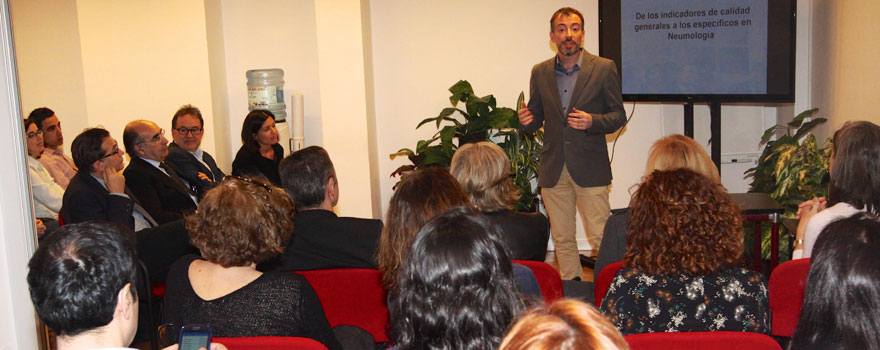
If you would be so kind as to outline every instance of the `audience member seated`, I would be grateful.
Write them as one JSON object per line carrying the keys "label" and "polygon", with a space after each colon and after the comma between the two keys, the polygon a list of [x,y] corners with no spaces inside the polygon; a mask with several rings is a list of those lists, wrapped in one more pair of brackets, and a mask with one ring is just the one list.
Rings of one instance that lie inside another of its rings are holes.
{"label": "audience member seated", "polygon": [[825,198],[814,198],[801,204],[798,211],[799,223],[797,229],[793,255],[794,259],[811,257],[813,247],[820,233],[826,225],[834,220],[851,216],[859,212],[868,212],[876,215],[880,213],[880,126],[867,121],[848,122],[834,134],[829,167],[830,181],[828,191],[827,210]]}
{"label": "audience member seated", "polygon": [[68,156],[63,153],[63,136],[61,127],[61,123],[55,113],[50,108],[42,107],[34,110],[30,113],[28,119],[35,123],[37,127],[43,134],[44,144],[45,148],[42,155],[39,160],[61,188],[66,189],[69,183],[78,170],[73,160]]}
{"label": "audience member seated", "polygon": [[325,317],[318,297],[304,277],[288,272],[272,272],[262,273],[256,270],[256,265],[282,252],[293,227],[291,219],[292,203],[282,190],[255,179],[234,177],[229,177],[207,192],[195,213],[187,217],[186,221],[193,243],[201,252],[203,258],[196,255],[187,255],[176,261],[169,272],[165,300],[165,321],[174,324],[211,324],[215,337],[268,336],[291,336],[312,338],[335,350],[340,347]]}
{"label": "audience member seated", "polygon": [[629,348],[620,332],[594,307],[576,299],[562,299],[549,306],[539,306],[526,312],[512,327],[500,345],[500,350],[548,350],[552,349],[579,350],[625,350]]}
{"label": "audience member seated", "polygon": [[746,331],[769,334],[769,309],[766,279],[759,273],[738,267],[743,250],[743,236],[740,213],[736,204],[720,184],[689,169],[680,168],[675,170],[656,170],[642,182],[633,196],[628,234],[627,250],[623,260],[623,267],[614,277],[600,309],[624,335],[653,332],[723,331]]}
{"label": "audience member seated", "polygon": [[513,259],[544,261],[546,256],[549,237],[549,222],[542,213],[525,213],[511,211],[521,195],[517,191],[510,176],[510,161],[505,152],[496,144],[489,142],[477,142],[463,145],[456,150],[451,162],[450,173],[459,181],[473,206],[489,218],[495,225],[499,226],[502,239],[509,247]]}
{"label": "audience member seated", "polygon": [[[721,183],[719,171],[703,147],[690,137],[678,134],[673,134],[658,140],[651,146],[645,170],[644,176],[648,176],[655,170],[665,170],[681,168],[690,169],[716,182]],[[605,226],[601,246],[594,271],[594,281],[598,276],[601,270],[609,264],[622,260],[626,249],[627,235],[627,228],[630,218],[629,208],[613,210]]]}
{"label": "audience member seated", "polygon": [[279,136],[275,124],[274,116],[269,110],[254,110],[249,112],[244,120],[241,135],[243,144],[236,154],[232,167],[232,174],[238,176],[264,177],[276,186],[282,186],[279,172],[279,165],[284,156],[284,149],[278,144]]}
{"label": "audience member seated", "polygon": [[858,213],[851,217],[832,222],[823,229],[814,246],[800,317],[789,350],[813,349],[880,349],[880,337],[876,334],[880,326],[880,270],[880,223],[874,214]]}
{"label": "audience member seated", "polygon": [[417,234],[400,268],[399,278],[391,295],[395,305],[390,314],[391,338],[399,350],[493,350],[497,348],[507,328],[521,308],[519,296],[515,290],[509,255],[495,228],[486,218],[466,207],[457,207],[430,220]]}
{"label": "audience member seated", "polygon": [[225,175],[218,167],[213,157],[208,153],[202,150],[200,146],[204,133],[204,120],[199,109],[191,105],[184,105],[177,110],[172,119],[172,136],[173,140],[168,147],[169,151],[166,162],[175,166],[179,171],[178,175],[193,187],[199,197],[200,197],[217,182],[223,179]]}
{"label": "audience member seated", "polygon": [[170,265],[180,257],[195,250],[189,245],[189,238],[181,219],[160,226],[141,205],[137,198],[126,186],[126,179],[121,173],[123,162],[122,152],[107,130],[99,128],[92,128],[84,131],[73,140],[72,147],[73,158],[79,170],[73,178],[64,194],[60,216],[67,224],[91,221],[108,221],[120,224],[136,232],[138,256],[149,269],[151,282],[160,283],[164,281]]}
{"label": "audience member seated", "polygon": [[45,168],[38,160],[41,156],[44,149],[42,133],[33,121],[25,118],[24,123],[26,138],[28,173],[33,196],[36,217],[40,219],[50,233],[58,226],[57,217],[62,205],[62,201],[64,193],[64,189],[57,184]]}
{"label": "audience member seated", "polygon": [[[383,273],[383,286],[389,291],[393,290],[398,279],[397,274],[417,232],[428,220],[456,206],[470,206],[469,200],[457,180],[441,167],[429,167],[411,172],[398,184],[395,192],[390,201],[377,253],[379,268]],[[533,272],[527,267],[513,263],[514,277],[521,292],[527,296],[541,297],[541,291]],[[393,304],[389,303],[389,307],[393,308]]]}
{"label": "audience member seated", "polygon": [[[57,335],[57,350],[124,348],[134,339],[138,324],[138,295],[135,288],[136,280],[136,263],[135,242],[129,230],[124,227],[110,223],[83,223],[64,226],[41,243],[30,260],[27,278],[31,298],[39,318]],[[211,350],[226,350],[221,344],[211,344]]]}
{"label": "audience member seated", "polygon": [[338,217],[333,211],[333,207],[337,204],[340,194],[338,182],[334,167],[326,150],[317,146],[311,146],[295,152],[283,159],[280,166],[281,180],[287,194],[293,202],[296,209],[294,220],[295,231],[285,251],[279,258],[260,266],[261,270],[269,269],[282,271],[339,268],[377,268],[375,256],[382,227],[382,222],[378,220],[346,217]]}
{"label": "audience member seated", "polygon": [[190,187],[178,175],[179,171],[173,166],[164,161],[169,152],[167,140],[164,136],[164,131],[151,121],[138,120],[126,124],[123,135],[123,142],[127,153],[131,156],[131,160],[124,172],[128,186],[138,198],[141,204],[159,224],[182,219],[184,215],[195,210],[197,203],[197,197]]}

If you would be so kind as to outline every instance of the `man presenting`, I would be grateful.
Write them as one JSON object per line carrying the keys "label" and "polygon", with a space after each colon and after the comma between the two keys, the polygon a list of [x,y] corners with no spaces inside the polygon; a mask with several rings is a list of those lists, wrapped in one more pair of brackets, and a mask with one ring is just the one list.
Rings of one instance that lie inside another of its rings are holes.
{"label": "man presenting", "polygon": [[199,109],[191,105],[183,105],[174,115],[172,119],[172,136],[174,141],[168,146],[169,153],[165,161],[175,166],[180,170],[179,176],[193,186],[200,197],[216,183],[223,179],[225,175],[218,167],[213,157],[208,153],[199,148],[204,134],[204,121]]}
{"label": "man presenting", "polygon": [[533,132],[544,126],[544,143],[540,159],[538,184],[542,189],[542,196],[550,218],[552,235],[562,279],[579,279],[582,272],[575,235],[575,207],[579,211],[585,224],[589,243],[595,250],[599,249],[605,222],[610,213],[608,197],[612,176],[604,134],[613,133],[625,124],[626,119],[622,103],[621,86],[615,64],[611,61],[591,54],[582,49],[584,37],[582,13],[566,6],[556,11],[551,18],[550,39],[557,47],[557,55],[532,67],[530,82],[530,97],[527,107],[524,102],[517,114],[524,132]]}

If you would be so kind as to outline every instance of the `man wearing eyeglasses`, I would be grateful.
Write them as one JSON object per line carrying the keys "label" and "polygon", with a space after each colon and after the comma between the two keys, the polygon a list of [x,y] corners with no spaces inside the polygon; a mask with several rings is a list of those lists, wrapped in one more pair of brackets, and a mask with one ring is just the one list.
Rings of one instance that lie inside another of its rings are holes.
{"label": "man wearing eyeglasses", "polygon": [[174,165],[180,170],[179,175],[193,186],[199,197],[203,196],[206,191],[225,177],[224,173],[219,169],[213,157],[208,153],[199,148],[204,134],[204,121],[200,111],[197,107],[187,104],[178,109],[172,119],[172,133],[173,142],[168,145],[169,153],[166,158],[166,162]]}
{"label": "man wearing eyeglasses", "polygon": [[62,189],[66,189],[71,179],[77,172],[77,168],[71,158],[63,153],[63,136],[61,128],[61,123],[54,111],[46,107],[41,107],[33,110],[27,118],[34,123],[43,135],[44,150],[41,154],[37,156],[37,160],[43,165],[55,181]]}
{"label": "man wearing eyeglasses", "polygon": [[122,225],[136,232],[138,256],[149,269],[151,282],[160,283],[165,280],[170,265],[178,258],[189,253],[197,252],[189,244],[188,234],[181,219],[161,226],[144,208],[136,195],[128,188],[126,176],[120,173],[123,168],[123,153],[117,142],[104,128],[92,128],[84,131],[75,138],[71,146],[72,158],[79,170],[72,179],[63,197],[60,217],[67,225],[90,221],[108,221]]}
{"label": "man wearing eyeglasses", "polygon": [[175,166],[165,163],[165,159],[169,152],[167,140],[164,136],[164,131],[153,122],[145,120],[137,120],[126,124],[123,135],[123,143],[127,152],[131,157],[131,161],[123,173],[126,179],[127,185],[138,198],[145,209],[161,224],[181,219],[188,213],[195,211],[197,204],[197,196],[178,174],[178,170]]}

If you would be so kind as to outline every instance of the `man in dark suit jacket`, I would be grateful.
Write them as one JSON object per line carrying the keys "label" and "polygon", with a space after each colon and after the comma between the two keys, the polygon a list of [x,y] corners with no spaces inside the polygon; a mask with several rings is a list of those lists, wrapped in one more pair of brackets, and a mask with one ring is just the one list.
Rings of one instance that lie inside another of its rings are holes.
{"label": "man in dark suit jacket", "polygon": [[334,168],[327,152],[322,147],[312,146],[293,153],[284,159],[280,165],[280,172],[284,189],[294,202],[297,212],[294,218],[294,232],[287,248],[281,257],[260,267],[263,270],[307,270],[350,267],[369,268],[377,268],[375,254],[383,225],[380,220],[338,217],[332,210],[339,198],[339,190]]}
{"label": "man in dark suit jacket", "polygon": [[167,140],[164,136],[164,131],[153,122],[142,120],[137,120],[126,125],[123,136],[123,142],[127,152],[131,157],[131,161],[124,172],[129,188],[139,199],[143,206],[160,224],[182,219],[184,215],[195,210],[197,206],[197,197],[187,184],[177,175],[177,169],[173,166],[164,162],[168,152]]}
{"label": "man in dark suit jacket", "polygon": [[204,134],[204,121],[199,109],[191,105],[183,105],[174,115],[172,119],[172,137],[174,141],[169,146],[169,153],[165,161],[173,165],[179,170],[178,175],[190,184],[201,198],[208,189],[212,188],[214,184],[223,179],[225,175],[218,167],[213,157],[208,153],[199,148]]}
{"label": "man in dark suit jacket", "polygon": [[519,110],[519,119],[524,131],[533,132],[544,126],[544,142],[540,160],[538,185],[542,188],[542,196],[549,215],[556,252],[563,280],[579,278],[582,273],[575,236],[575,206],[584,218],[590,245],[598,251],[605,221],[609,215],[608,188],[612,178],[605,135],[614,132],[625,124],[626,119],[622,103],[620,80],[614,62],[590,54],[581,48],[584,36],[582,14],[575,9],[564,7],[552,15],[550,38],[556,45],[558,51],[556,56],[533,67],[530,82],[530,101]]}
{"label": "man in dark suit jacket", "polygon": [[72,179],[64,195],[60,215],[66,224],[94,221],[108,221],[120,224],[136,232],[138,256],[149,268],[151,281],[155,283],[164,281],[169,267],[179,257],[195,251],[189,244],[188,234],[181,219],[160,226],[140,204],[137,198],[126,186],[126,178],[120,173],[123,165],[122,151],[118,147],[117,143],[105,129],[93,128],[86,130],[75,138],[72,144],[72,157],[79,170]]}

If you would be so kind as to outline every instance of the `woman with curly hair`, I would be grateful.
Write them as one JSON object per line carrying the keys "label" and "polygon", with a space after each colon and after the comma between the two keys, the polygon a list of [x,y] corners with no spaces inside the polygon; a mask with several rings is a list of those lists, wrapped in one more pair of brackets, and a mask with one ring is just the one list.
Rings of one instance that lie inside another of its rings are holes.
{"label": "woman with curly hair", "polygon": [[851,216],[860,212],[867,212],[880,216],[880,126],[867,121],[846,122],[833,136],[829,170],[830,180],[828,191],[827,208],[825,198],[815,198],[800,204],[798,213],[799,219],[793,253],[793,259],[810,257],[815,243],[820,233],[826,225],[835,220]]}
{"label": "woman with curly hair", "polygon": [[467,194],[473,206],[499,227],[502,239],[509,247],[513,259],[544,261],[546,256],[549,237],[549,223],[544,214],[516,212],[512,210],[520,195],[517,191],[510,176],[510,161],[506,153],[496,144],[484,141],[482,142],[465,144],[457,149],[451,161],[450,173],[457,179]]}
{"label": "woman with curly hair", "polygon": [[512,268],[506,246],[500,239],[493,225],[481,215],[466,207],[458,207],[433,218],[417,234],[402,264],[392,299],[396,306],[390,313],[391,337],[399,350],[493,350],[497,348],[508,326],[521,308],[519,296],[515,290]]}
{"label": "woman with curly hair", "polygon": [[293,205],[284,191],[260,180],[230,176],[207,192],[199,204],[197,211],[186,218],[186,226],[190,234],[192,244],[200,250],[202,257],[191,255],[184,256],[172,265],[168,275],[165,302],[165,321],[179,326],[187,324],[210,324],[216,337],[267,336],[291,336],[312,338],[335,350],[341,348],[326,319],[319,298],[303,276],[287,272],[258,272],[256,265],[282,252],[293,228],[291,216]]}
{"label": "woman with curly hair", "polygon": [[632,198],[627,246],[623,261],[624,268],[615,275],[600,308],[624,335],[649,332],[722,331],[748,331],[762,333],[769,333],[769,310],[766,281],[761,274],[737,266],[743,251],[743,240],[740,212],[735,202],[718,183],[688,169],[681,168],[675,170],[655,171],[645,179]]}
{"label": "woman with curly hair", "polygon": [[[702,146],[691,138],[680,134],[673,134],[658,140],[651,146],[644,174],[645,178],[656,170],[664,170],[682,168],[688,168],[716,182],[721,183],[718,169]],[[594,271],[594,281],[598,278],[601,269],[611,263],[622,260],[626,248],[627,236],[627,228],[630,218],[629,208],[613,210],[605,225],[601,246]]]}

